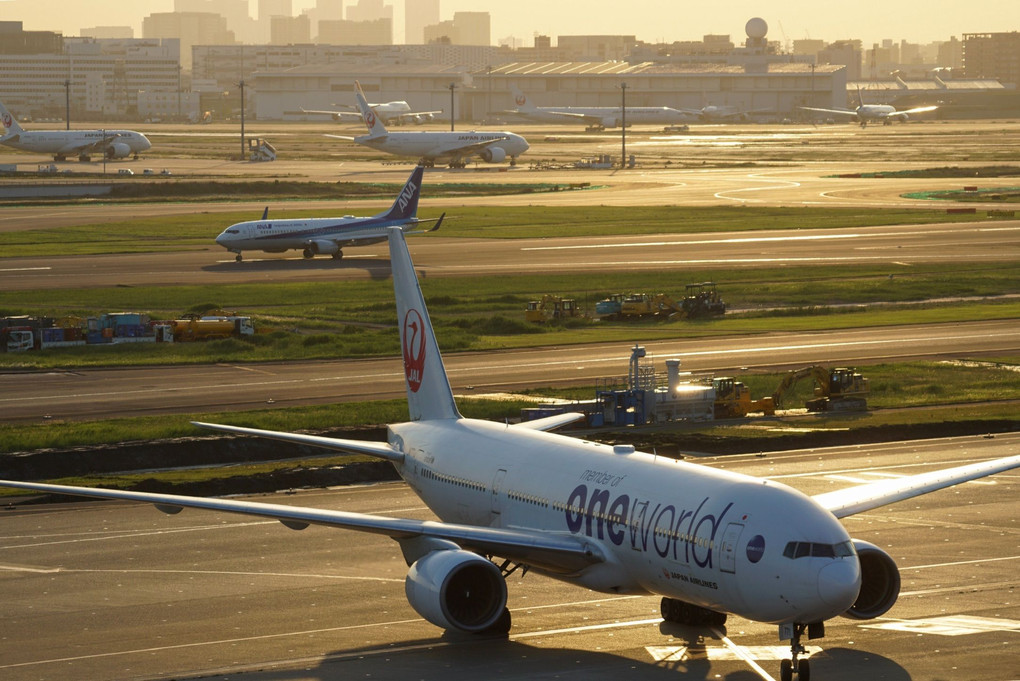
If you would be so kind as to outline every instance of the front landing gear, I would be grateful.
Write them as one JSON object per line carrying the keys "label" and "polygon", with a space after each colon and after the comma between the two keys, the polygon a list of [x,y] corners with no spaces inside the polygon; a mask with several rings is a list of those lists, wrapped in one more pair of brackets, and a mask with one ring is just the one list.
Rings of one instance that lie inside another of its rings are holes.
{"label": "front landing gear", "polygon": [[790,634],[791,646],[791,660],[782,660],[780,670],[780,681],[792,681],[796,673],[797,681],[810,681],[810,667],[808,659],[799,659],[800,655],[806,653],[806,649],[801,643],[801,637],[806,631],[809,639],[824,637],[824,622],[819,622],[808,624],[796,623],[780,626],[780,637],[785,639],[784,633]]}

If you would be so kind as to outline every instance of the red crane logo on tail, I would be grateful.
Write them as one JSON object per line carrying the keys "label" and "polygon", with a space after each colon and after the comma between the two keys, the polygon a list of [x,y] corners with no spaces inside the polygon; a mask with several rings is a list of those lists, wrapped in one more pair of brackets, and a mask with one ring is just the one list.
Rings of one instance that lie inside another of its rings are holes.
{"label": "red crane logo on tail", "polygon": [[426,355],[424,324],[421,316],[417,310],[409,309],[405,316],[402,332],[403,359],[408,388],[415,393],[420,389],[422,381]]}
{"label": "red crane logo on tail", "polygon": [[515,103],[519,106],[524,106],[526,102],[526,98],[525,95],[521,94],[522,95],[517,95],[515,98]]}
{"label": "red crane logo on tail", "polygon": [[11,128],[13,120],[9,113],[4,113],[2,120],[4,128]]}
{"label": "red crane logo on tail", "polygon": [[368,128],[370,131],[375,125],[376,121],[376,117],[374,112],[370,111],[365,114],[365,121]]}

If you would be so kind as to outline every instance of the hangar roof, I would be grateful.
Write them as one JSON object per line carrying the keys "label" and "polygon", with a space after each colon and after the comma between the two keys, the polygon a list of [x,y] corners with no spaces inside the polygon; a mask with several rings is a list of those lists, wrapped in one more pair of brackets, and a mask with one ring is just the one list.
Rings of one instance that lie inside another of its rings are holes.
{"label": "hangar roof", "polygon": [[[619,61],[603,61],[601,62],[515,62],[501,65],[491,69],[494,75],[536,76],[575,75],[633,75],[724,74],[743,75],[748,73],[743,64],[646,62],[634,63]],[[812,67],[810,63],[797,62],[767,63],[767,73],[777,73],[792,74],[831,73],[845,68],[845,66],[824,64]]]}

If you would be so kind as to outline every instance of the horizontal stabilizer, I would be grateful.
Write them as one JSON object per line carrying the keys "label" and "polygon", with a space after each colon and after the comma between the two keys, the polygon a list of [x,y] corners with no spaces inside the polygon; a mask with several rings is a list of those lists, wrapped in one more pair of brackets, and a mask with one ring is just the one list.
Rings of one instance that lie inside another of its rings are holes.
{"label": "horizontal stabilizer", "polygon": [[570,413],[559,414],[534,420],[526,421],[516,424],[515,427],[533,430],[544,431],[549,431],[580,420],[585,419],[585,414],[578,412],[568,412]]}
{"label": "horizontal stabilizer", "polygon": [[198,422],[191,423],[198,427],[233,434],[248,435],[303,445],[328,449],[350,453],[362,454],[387,460],[396,463],[401,463],[404,457],[403,453],[395,449],[386,443],[367,441],[341,439],[296,433],[273,431],[242,427]]}

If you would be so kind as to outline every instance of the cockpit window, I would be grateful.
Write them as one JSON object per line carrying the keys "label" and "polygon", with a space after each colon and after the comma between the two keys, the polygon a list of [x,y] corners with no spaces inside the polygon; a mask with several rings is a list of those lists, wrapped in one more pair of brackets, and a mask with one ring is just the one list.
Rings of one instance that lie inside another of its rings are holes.
{"label": "cockpit window", "polygon": [[226,232],[230,234],[238,234],[239,232],[239,230],[235,229],[227,229]]}
{"label": "cockpit window", "polygon": [[846,557],[854,555],[855,551],[852,542],[847,541],[835,544],[830,544],[807,542],[789,542],[784,549],[783,555],[788,558],[793,559],[797,559],[805,557],[823,557],[827,558]]}

